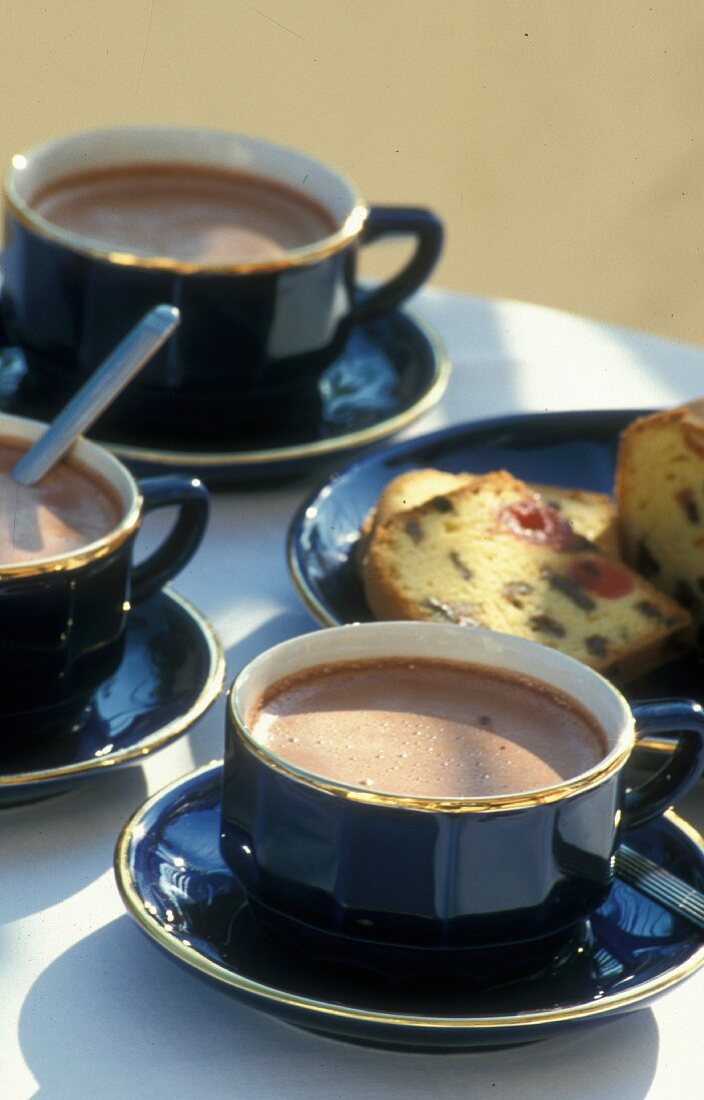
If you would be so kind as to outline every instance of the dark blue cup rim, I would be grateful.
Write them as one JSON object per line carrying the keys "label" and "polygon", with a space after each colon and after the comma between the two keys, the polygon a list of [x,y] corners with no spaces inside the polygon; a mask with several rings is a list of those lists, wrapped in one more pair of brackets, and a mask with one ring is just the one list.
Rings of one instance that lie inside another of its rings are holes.
{"label": "dark blue cup rim", "polygon": [[[345,248],[360,235],[369,211],[356,185],[332,167],[319,160],[289,147],[241,134],[194,127],[145,126],[104,129],[63,136],[13,156],[4,183],[4,199],[8,213],[33,233],[81,255],[112,264],[149,269],[167,270],[177,274],[261,274],[314,264]],[[167,256],[146,255],[112,249],[95,239],[71,232],[49,221],[32,208],[30,201],[39,188],[54,180],[90,169],[137,163],[165,163],[203,164],[251,172],[288,185],[300,191],[302,179],[306,181],[306,191],[329,211],[338,227],[333,233],[305,246],[289,250],[275,259],[219,263],[178,260]]]}

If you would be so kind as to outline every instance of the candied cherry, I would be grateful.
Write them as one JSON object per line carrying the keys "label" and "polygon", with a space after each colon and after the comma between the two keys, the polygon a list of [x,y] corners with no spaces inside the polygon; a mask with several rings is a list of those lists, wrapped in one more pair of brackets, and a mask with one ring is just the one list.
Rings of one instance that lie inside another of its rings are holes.
{"label": "candied cherry", "polygon": [[573,542],[575,537],[570,524],[557,511],[538,496],[534,495],[504,506],[499,513],[499,524],[516,536],[538,544],[552,547],[558,550],[564,550]]}
{"label": "candied cherry", "polygon": [[624,597],[633,591],[635,587],[635,581],[627,569],[617,561],[603,557],[595,556],[580,558],[571,563],[569,570],[569,578],[581,587],[597,596],[608,599],[616,599]]}

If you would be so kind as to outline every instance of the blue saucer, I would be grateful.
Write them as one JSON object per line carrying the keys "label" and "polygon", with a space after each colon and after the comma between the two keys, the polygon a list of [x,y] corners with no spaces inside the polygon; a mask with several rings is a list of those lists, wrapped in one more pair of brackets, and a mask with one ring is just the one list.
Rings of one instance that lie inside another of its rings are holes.
{"label": "blue saucer", "polygon": [[[186,398],[176,404],[169,437],[145,439],[142,435],[130,436],[127,430],[104,431],[99,420],[89,437],[104,444],[139,476],[166,471],[200,477],[210,487],[300,474],[321,463],[329,462],[376,443],[401,430],[437,403],[447,387],[451,365],[437,335],[423,322],[401,310],[353,328],[341,356],[325,372],[319,382],[320,409],[316,422],[295,434],[285,427],[285,409],[281,413],[282,426],[256,441],[217,437],[211,422],[199,423]],[[0,347],[0,410],[49,421],[57,412],[56,398],[47,401],[46,394],[58,392],[30,368],[21,349]],[[215,393],[207,397],[220,409],[222,397]],[[62,373],[47,363],[47,378]]]}
{"label": "blue saucer", "polygon": [[211,626],[185,599],[166,589],[129,613],[126,646],[120,668],[93,694],[80,729],[20,751],[4,752],[0,764],[0,807],[25,802],[57,794],[106,770],[139,763],[147,756],[178,738],[203,714],[219,694],[224,676],[225,664],[221,646]]}
{"label": "blue saucer", "polygon": [[[414,1049],[465,1049],[530,1042],[564,1030],[642,1008],[704,965],[704,933],[617,880],[606,904],[593,916],[587,946],[552,973],[473,992],[455,982],[446,988],[402,985],[362,972],[338,972],[312,958],[294,954],[266,935],[252,918],[239,883],[221,857],[219,847],[222,764],[204,767],[168,787],[145,803],[124,827],[115,850],[116,880],[129,913],[149,937],[186,968],[260,1010],[295,1025],[348,1040]],[[629,845],[700,889],[704,888],[704,840],[672,813],[629,833]]]}
{"label": "blue saucer", "polygon": [[[398,475],[414,469],[432,467],[454,472],[483,473],[504,468],[523,480],[612,494],[619,434],[631,420],[649,410],[608,410],[519,415],[464,424],[379,450],[357,460],[323,482],[298,508],[288,532],[288,558],[290,574],[301,598],[314,617],[325,626],[370,621],[373,617],[367,606],[355,558],[360,528],[385,485]],[[704,704],[704,678],[701,658],[693,651],[628,685],[626,693],[631,701],[670,696],[688,697]],[[660,753],[673,749],[671,739],[653,737],[639,741],[639,749]]]}

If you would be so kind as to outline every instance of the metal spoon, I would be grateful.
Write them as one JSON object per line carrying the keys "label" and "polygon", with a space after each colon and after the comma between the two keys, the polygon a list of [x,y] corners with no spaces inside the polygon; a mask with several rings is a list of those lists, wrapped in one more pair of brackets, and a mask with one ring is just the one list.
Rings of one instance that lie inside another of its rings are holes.
{"label": "metal spoon", "polygon": [[616,853],[616,873],[624,881],[646,895],[657,901],[667,909],[684,917],[701,929],[704,929],[704,894],[669,871],[623,844]]}
{"label": "metal spoon", "polygon": [[180,322],[180,310],[170,305],[160,304],[145,315],[96,370],[57,416],[44,433],[23,456],[11,471],[13,479],[23,485],[35,485],[62,457],[80,434],[87,430],[137,373],[165,342]]}

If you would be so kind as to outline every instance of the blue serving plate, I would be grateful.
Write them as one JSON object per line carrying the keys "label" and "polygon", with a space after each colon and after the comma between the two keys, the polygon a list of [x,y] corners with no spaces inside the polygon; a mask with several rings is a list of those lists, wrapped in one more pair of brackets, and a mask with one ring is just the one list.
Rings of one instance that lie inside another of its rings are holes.
{"label": "blue serving plate", "polygon": [[503,469],[526,481],[608,493],[612,493],[619,433],[639,412],[619,410],[517,415],[459,425],[376,451],[356,461],[330,476],[300,505],[290,525],[288,537],[288,561],[294,584],[310,612],[325,626],[373,619],[367,606],[355,562],[355,550],[362,523],[375,504],[383,488],[397,475],[429,466],[454,473],[469,472],[478,474]]}
{"label": "blue serving plate", "polygon": [[[269,936],[252,917],[239,882],[222,859],[219,848],[222,765],[217,762],[182,778],[146,802],[124,827],[116,847],[115,874],[125,905],[143,932],[186,970],[264,1012],[292,1024],[346,1040],[418,1050],[471,1049],[536,1041],[572,1028],[607,1021],[620,1014],[643,1008],[704,965],[704,932],[617,879],[606,903],[593,915],[584,946],[553,971],[472,991],[460,981],[398,983],[362,970],[338,970],[313,956],[294,953]],[[704,888],[704,840],[673,813],[629,832],[628,845],[700,890]]]}
{"label": "blue serving plate", "polygon": [[[503,468],[527,481],[608,493],[612,493],[619,434],[632,419],[650,410],[606,410],[517,415],[465,424],[374,451],[327,478],[299,507],[289,527],[287,549],[290,574],[297,591],[312,615],[325,626],[370,621],[373,617],[366,603],[355,557],[360,528],[385,485],[397,475],[428,466],[454,472],[483,473]],[[669,696],[689,697],[704,704],[704,673],[701,657],[693,651],[628,685],[626,693],[630,701]],[[671,740],[650,738],[638,745],[657,751],[671,751]]]}

